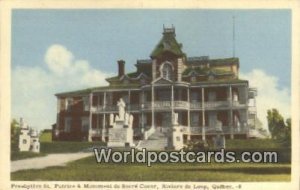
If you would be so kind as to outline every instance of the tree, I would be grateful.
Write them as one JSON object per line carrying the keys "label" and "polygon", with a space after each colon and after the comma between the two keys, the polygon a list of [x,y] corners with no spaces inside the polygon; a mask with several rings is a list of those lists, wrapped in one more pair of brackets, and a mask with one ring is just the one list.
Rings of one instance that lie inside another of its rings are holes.
{"label": "tree", "polygon": [[11,122],[11,144],[15,144],[18,143],[18,140],[20,132],[20,127],[18,121],[15,119],[14,118]]}
{"label": "tree", "polygon": [[291,118],[288,118],[286,121],[285,129],[284,131],[284,135],[283,140],[282,138],[284,144],[288,146],[292,145],[291,144]]}
{"label": "tree", "polygon": [[271,138],[274,139],[279,139],[283,138],[283,137],[285,130],[285,126],[284,119],[280,113],[279,114],[278,110],[273,108],[273,109],[267,111],[267,113],[268,127],[271,134]]}
{"label": "tree", "polygon": [[258,117],[257,119],[256,117],[255,122],[255,128],[259,130],[261,129],[265,129],[263,127],[263,124]]}

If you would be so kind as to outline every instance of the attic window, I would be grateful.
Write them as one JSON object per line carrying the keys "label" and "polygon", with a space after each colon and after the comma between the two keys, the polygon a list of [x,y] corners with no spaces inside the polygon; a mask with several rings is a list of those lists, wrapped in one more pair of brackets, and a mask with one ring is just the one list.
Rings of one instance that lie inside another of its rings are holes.
{"label": "attic window", "polygon": [[146,81],[143,77],[140,81],[140,82],[142,85],[146,84]]}
{"label": "attic window", "polygon": [[171,80],[172,76],[172,66],[168,63],[166,63],[162,65],[162,69],[161,72],[162,78],[169,80]]}
{"label": "attic window", "polygon": [[196,82],[196,76],[191,76],[191,82]]}
{"label": "attic window", "polygon": [[213,74],[211,74],[213,73],[209,74],[208,79],[209,80],[214,80],[215,78]]}

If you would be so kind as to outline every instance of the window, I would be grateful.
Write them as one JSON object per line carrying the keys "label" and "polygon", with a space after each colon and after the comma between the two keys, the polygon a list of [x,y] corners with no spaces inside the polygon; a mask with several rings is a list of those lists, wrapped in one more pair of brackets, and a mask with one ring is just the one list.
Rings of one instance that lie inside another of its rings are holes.
{"label": "window", "polygon": [[196,82],[196,76],[192,76],[191,78],[191,82]]}
{"label": "window", "polygon": [[129,96],[127,95],[123,95],[125,96],[122,96],[123,101],[127,104],[129,103]]}
{"label": "window", "polygon": [[191,113],[191,122],[193,126],[200,124],[199,123],[199,117],[197,113],[193,113],[192,115]]}
{"label": "window", "polygon": [[158,97],[157,97],[159,101],[170,101],[171,97],[171,92],[166,90],[161,90],[159,91],[158,92]]}
{"label": "window", "polygon": [[197,92],[192,92],[191,95],[191,101],[193,102],[197,102],[198,98],[198,96]]}
{"label": "window", "polygon": [[170,80],[172,79],[172,65],[171,67],[170,63],[164,63],[162,66],[161,73],[161,77],[165,79]]}
{"label": "window", "polygon": [[211,72],[208,77],[209,82],[210,80],[214,80],[215,78],[215,77]]}
{"label": "window", "polygon": [[66,117],[65,120],[65,126],[64,131],[66,132],[70,132],[71,128],[71,123],[72,121],[70,117]]}
{"label": "window", "polygon": [[27,140],[25,139],[23,139],[23,144],[26,144],[27,142]]}
{"label": "window", "polygon": [[146,81],[143,77],[140,81],[141,85],[145,85],[146,83]]}
{"label": "window", "polygon": [[81,120],[81,128],[82,132],[85,132],[89,130],[89,117],[82,117]]}
{"label": "window", "polygon": [[71,109],[72,104],[73,100],[72,98],[66,98],[65,103],[65,107],[67,111],[70,111]]}
{"label": "window", "polygon": [[90,97],[86,96],[82,98],[83,102],[83,107],[84,111],[89,111],[90,103],[89,102],[89,98]]}

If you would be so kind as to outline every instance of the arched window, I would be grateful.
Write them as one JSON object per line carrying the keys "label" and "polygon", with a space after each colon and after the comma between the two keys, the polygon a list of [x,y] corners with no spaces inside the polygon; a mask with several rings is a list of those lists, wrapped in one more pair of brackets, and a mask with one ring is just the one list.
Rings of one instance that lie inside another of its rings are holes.
{"label": "arched window", "polygon": [[172,66],[170,64],[166,63],[165,64],[164,63],[161,71],[162,72],[161,75],[162,73],[162,78],[164,78],[168,80],[171,80],[172,78]]}

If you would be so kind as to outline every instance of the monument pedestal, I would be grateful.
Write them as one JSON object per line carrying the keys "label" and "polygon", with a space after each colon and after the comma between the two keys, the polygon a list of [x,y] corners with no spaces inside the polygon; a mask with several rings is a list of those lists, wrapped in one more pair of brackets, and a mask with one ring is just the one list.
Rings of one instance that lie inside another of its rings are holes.
{"label": "monument pedestal", "polygon": [[171,129],[171,134],[170,132],[168,138],[167,142],[167,146],[166,149],[171,150],[179,150],[183,148],[184,146],[183,139],[183,135],[181,127],[177,124],[175,125],[173,125]]}
{"label": "monument pedestal", "polygon": [[108,147],[130,147],[134,146],[133,139],[133,131],[131,128],[125,127],[121,127],[123,128],[110,128],[109,131],[109,140],[107,144]]}
{"label": "monument pedestal", "polygon": [[133,139],[133,131],[132,127],[133,121],[133,117],[132,115],[125,112],[125,104],[124,102],[121,98],[118,104],[119,110],[119,114],[115,116],[115,119],[113,114],[110,115],[110,126],[109,130],[108,135],[109,136],[107,146],[110,147],[132,147],[134,146]]}

